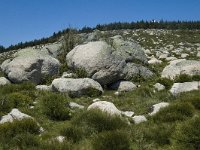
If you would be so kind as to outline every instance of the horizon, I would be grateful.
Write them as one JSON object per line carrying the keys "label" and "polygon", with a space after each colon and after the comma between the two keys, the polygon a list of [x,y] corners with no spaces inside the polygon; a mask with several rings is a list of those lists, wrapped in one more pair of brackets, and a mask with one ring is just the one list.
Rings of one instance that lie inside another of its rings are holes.
{"label": "horizon", "polygon": [[40,0],[31,1],[21,0],[17,2],[13,0],[1,0],[0,5],[0,16],[3,20],[1,25],[0,32],[0,45],[6,47],[22,42],[30,41],[36,39],[40,39],[44,37],[49,37],[54,33],[65,29],[69,27],[80,29],[85,26],[90,27],[94,27],[98,24],[107,24],[115,22],[134,22],[143,20],[146,21],[156,20],[173,21],[200,21],[200,12],[197,10],[200,6],[200,1],[196,0],[192,1],[188,0],[183,1],[181,0],[176,0],[176,3],[172,0],[166,0],[162,1],[156,0],[152,0],[151,2],[147,0],[136,1],[128,0],[125,1],[121,0],[108,0],[110,1],[102,0],[77,0],[69,1],[61,0],[57,1],[53,0],[50,3],[48,0],[38,1]]}

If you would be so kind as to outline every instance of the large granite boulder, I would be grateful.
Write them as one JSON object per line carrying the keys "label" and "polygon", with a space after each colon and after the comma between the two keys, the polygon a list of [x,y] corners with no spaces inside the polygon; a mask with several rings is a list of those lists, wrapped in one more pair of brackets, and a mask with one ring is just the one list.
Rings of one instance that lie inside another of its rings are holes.
{"label": "large granite boulder", "polygon": [[49,55],[47,51],[40,51],[39,49],[27,48],[28,49],[23,49],[19,51],[16,53],[15,54],[13,59],[8,59],[3,62],[1,66],[1,68],[11,82],[16,83],[20,83],[24,81],[31,81],[35,83],[40,83],[42,76],[49,75],[54,75],[58,73],[59,68],[60,64],[58,60]]}
{"label": "large granite boulder", "polygon": [[71,78],[58,78],[53,80],[51,86],[53,91],[57,91],[63,93],[68,93],[70,96],[75,97],[79,97],[83,95],[89,95],[89,96],[94,94],[95,95],[99,95],[103,93],[103,90],[100,84],[92,79],[86,78],[73,79]]}
{"label": "large granite boulder", "polygon": [[117,81],[121,79],[129,79],[139,75],[146,78],[152,75],[152,72],[142,65],[147,63],[147,59],[145,55],[144,51],[137,43],[129,41],[124,41],[121,36],[116,36],[111,39],[109,44],[103,41],[90,42],[86,44],[76,46],[76,47],[67,54],[66,59],[68,66],[73,69],[84,69],[87,73],[89,77],[97,81],[102,85],[106,85]]}
{"label": "large granite boulder", "polygon": [[164,77],[168,78],[173,79],[177,76],[181,74],[186,74],[191,76],[194,75],[200,75],[200,61],[192,60],[179,59],[177,60],[171,61],[171,63],[167,66],[166,66],[162,72],[162,77]]}
{"label": "large granite boulder", "polygon": [[174,83],[171,89],[170,88],[170,92],[174,95],[180,94],[180,93],[184,92],[188,92],[194,90],[200,90],[200,81],[195,81],[191,82],[178,83]]}

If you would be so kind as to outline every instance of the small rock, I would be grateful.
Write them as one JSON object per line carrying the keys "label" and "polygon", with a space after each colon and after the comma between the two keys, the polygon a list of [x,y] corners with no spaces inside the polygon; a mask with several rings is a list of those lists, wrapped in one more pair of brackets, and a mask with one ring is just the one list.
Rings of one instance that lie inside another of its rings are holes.
{"label": "small rock", "polygon": [[154,86],[154,88],[158,91],[160,91],[165,89],[165,86],[159,83],[156,83]]}
{"label": "small rock", "polygon": [[150,64],[161,64],[162,62],[162,61],[155,58],[153,58],[147,62]]}
{"label": "small rock", "polygon": [[34,106],[30,106],[30,109],[34,109]]}
{"label": "small rock", "polygon": [[85,109],[83,108],[85,107],[74,102],[70,102],[69,105],[71,108]]}
{"label": "small rock", "polygon": [[0,77],[0,86],[5,86],[3,85],[11,84],[11,82],[7,79],[4,77]]}
{"label": "small rock", "polygon": [[63,143],[65,139],[65,137],[63,136],[58,136],[55,138],[59,143]]}
{"label": "small rock", "polygon": [[129,81],[118,81],[115,83],[111,84],[111,86],[109,88],[113,90],[117,90],[119,92],[127,92],[132,91],[137,88],[136,85]]}
{"label": "small rock", "polygon": [[95,102],[100,101],[100,100],[101,99],[97,98],[91,101]]}
{"label": "small rock", "polygon": [[42,85],[37,85],[36,88],[37,90],[46,91],[52,91],[52,86]]}
{"label": "small rock", "polygon": [[166,102],[162,102],[157,104],[156,104],[152,106],[153,110],[151,113],[149,113],[150,116],[154,115],[158,112],[159,112],[160,109],[168,106],[170,104]]}
{"label": "small rock", "polygon": [[186,53],[182,53],[181,56],[181,58],[185,58],[189,56],[190,55]]}
{"label": "small rock", "polygon": [[19,111],[20,110],[13,108],[15,109],[12,109],[10,113],[6,115],[1,117],[0,124],[2,124],[8,122],[13,122],[13,120],[21,120],[27,118],[32,118],[32,117]]}
{"label": "small rock", "polygon": [[72,78],[76,75],[73,73],[63,72],[63,74],[61,78]]}
{"label": "small rock", "polygon": [[88,107],[87,110],[98,109],[111,115],[116,115],[120,116],[121,115],[121,111],[117,109],[115,105],[113,103],[105,101],[99,101],[95,102]]}
{"label": "small rock", "polygon": [[121,113],[126,116],[128,117],[132,117],[134,114],[134,112],[132,111],[122,111]]}
{"label": "small rock", "polygon": [[117,91],[113,94],[116,96],[120,96],[121,93]]}
{"label": "small rock", "polygon": [[146,122],[147,120],[145,116],[143,115],[140,115],[136,116],[132,117],[132,118],[135,123],[136,124],[143,123],[141,122]]}

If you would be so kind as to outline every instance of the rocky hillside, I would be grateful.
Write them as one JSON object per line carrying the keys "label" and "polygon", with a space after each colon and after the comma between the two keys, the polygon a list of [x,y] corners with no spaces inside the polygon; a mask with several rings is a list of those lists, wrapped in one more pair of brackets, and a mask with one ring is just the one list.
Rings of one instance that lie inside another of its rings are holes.
{"label": "rocky hillside", "polygon": [[192,149],[197,150],[200,146],[199,119],[200,89],[200,30],[157,30],[153,29],[145,30],[126,30],[100,31],[96,30],[91,33],[68,33],[56,42],[43,45],[39,45],[0,54],[1,69],[0,86],[0,149],[94,149],[98,150],[109,149],[121,150],[132,149]]}

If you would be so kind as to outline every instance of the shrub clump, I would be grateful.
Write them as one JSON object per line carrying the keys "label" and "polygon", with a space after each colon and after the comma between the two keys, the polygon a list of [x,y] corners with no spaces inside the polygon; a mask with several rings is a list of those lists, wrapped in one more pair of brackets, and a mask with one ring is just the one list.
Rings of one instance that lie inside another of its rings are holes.
{"label": "shrub clump", "polygon": [[129,150],[130,148],[130,143],[129,134],[126,132],[117,130],[115,131],[111,131],[103,132],[97,135],[93,140],[93,148],[96,150]]}
{"label": "shrub clump", "polygon": [[44,114],[46,114],[50,119],[57,120],[64,120],[69,119],[71,115],[70,110],[67,104],[68,104],[68,102],[66,98],[67,97],[63,97],[65,96],[59,94],[53,93],[47,92],[49,93],[47,93],[41,98],[42,100],[43,110]]}
{"label": "shrub clump", "polygon": [[177,126],[177,127],[174,134],[173,133],[172,139],[173,143],[178,150],[178,148],[185,149],[196,150],[200,149],[200,116],[196,117],[178,125]]}
{"label": "shrub clump", "polygon": [[127,122],[118,116],[112,116],[104,112],[102,112],[98,110],[91,110],[89,111],[81,112],[72,118],[72,120],[71,124],[67,127],[66,127],[61,130],[61,134],[65,136],[69,140],[76,143],[80,141],[84,138],[86,137],[90,137],[92,135],[100,133],[104,131],[112,131],[120,129],[125,129],[127,126]]}
{"label": "shrub clump", "polygon": [[166,89],[168,90],[172,87],[173,83],[173,81],[167,78],[160,78],[156,81],[159,83],[165,86]]}
{"label": "shrub clump", "polygon": [[182,121],[189,117],[192,117],[194,112],[194,107],[189,103],[176,103],[174,104],[173,104],[167,107],[162,109],[154,116],[153,115],[153,120],[156,122],[169,122]]}
{"label": "shrub clump", "polygon": [[99,110],[92,110],[81,113],[74,118],[73,117],[72,124],[75,125],[79,126],[86,129],[85,130],[85,131],[88,130],[88,132],[100,132],[104,131],[113,130],[119,129],[127,127],[127,125],[126,121],[121,118],[122,117],[116,116],[112,116],[106,113]]}
{"label": "shrub clump", "polygon": [[0,142],[6,141],[10,141],[10,139],[11,139],[17,135],[20,134],[26,133],[35,134],[39,134],[40,130],[40,128],[36,122],[32,119],[24,119],[22,120],[15,120],[14,122],[10,123],[11,122],[5,123],[0,125]]}
{"label": "shrub clump", "polygon": [[14,108],[20,107],[27,106],[31,104],[33,100],[32,99],[30,96],[23,94],[19,92],[15,92],[13,93],[12,93],[6,96],[6,98],[9,102],[13,104],[13,108],[16,107]]}

